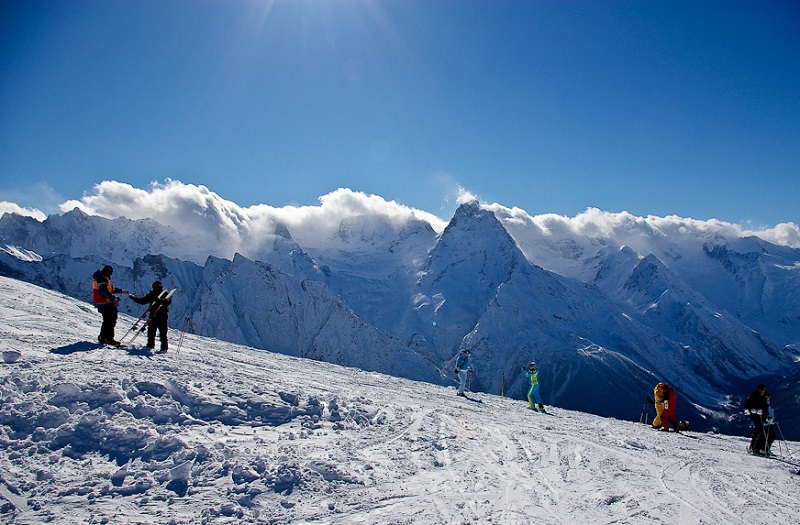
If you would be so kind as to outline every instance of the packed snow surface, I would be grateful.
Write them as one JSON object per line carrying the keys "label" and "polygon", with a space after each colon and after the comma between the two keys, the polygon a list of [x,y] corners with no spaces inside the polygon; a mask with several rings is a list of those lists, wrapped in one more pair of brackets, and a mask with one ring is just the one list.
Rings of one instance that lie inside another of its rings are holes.
{"label": "packed snow surface", "polygon": [[[797,459],[800,443],[777,440],[773,449],[782,457],[769,459],[746,455],[748,438],[711,434],[658,432],[636,421],[608,419],[548,406],[549,414],[530,411],[525,403],[482,393],[458,398],[454,389],[275,354],[187,334],[179,350],[180,331],[171,330],[171,351],[151,356],[132,350],[99,347],[94,343],[101,318],[90,305],[14,279],[0,278],[0,346],[10,357],[0,367],[0,522],[7,524],[371,524],[656,524],[796,524],[800,501]],[[117,324],[120,336],[135,320],[124,315]]]}

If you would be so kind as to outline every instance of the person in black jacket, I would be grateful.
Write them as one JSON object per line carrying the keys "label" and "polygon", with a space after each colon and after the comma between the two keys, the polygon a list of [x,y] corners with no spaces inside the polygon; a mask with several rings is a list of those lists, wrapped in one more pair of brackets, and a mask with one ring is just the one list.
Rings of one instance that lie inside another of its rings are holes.
{"label": "person in black jacket", "polygon": [[142,297],[137,297],[129,295],[130,299],[139,304],[150,304],[147,335],[147,347],[151,349],[155,348],[155,339],[156,331],[159,331],[160,341],[160,351],[165,353],[168,349],[168,340],[167,336],[168,326],[168,313],[172,298],[166,299],[159,298],[164,290],[161,281],[153,281],[151,291]]}
{"label": "person in black jacket", "polygon": [[766,388],[764,384],[759,384],[754,392],[752,392],[745,402],[745,411],[750,417],[755,427],[753,433],[748,451],[752,454],[764,454],[766,442],[766,437],[764,424],[769,414],[769,406],[766,392]]}

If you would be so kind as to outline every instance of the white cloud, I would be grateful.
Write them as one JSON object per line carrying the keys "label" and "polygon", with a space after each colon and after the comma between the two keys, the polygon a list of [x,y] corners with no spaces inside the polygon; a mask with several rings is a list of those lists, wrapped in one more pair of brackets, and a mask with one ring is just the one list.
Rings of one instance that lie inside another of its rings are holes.
{"label": "white cloud", "polygon": [[625,212],[606,212],[592,207],[574,217],[552,214],[531,216],[519,208],[508,208],[498,204],[485,206],[504,220],[517,225],[524,225],[535,229],[539,235],[559,237],[569,235],[577,235],[596,238],[608,238],[613,237],[619,240],[643,238],[667,235],[674,239],[682,237],[700,237],[717,234],[730,238],[755,236],[778,245],[800,248],[800,226],[794,223],[783,223],[771,228],[746,229],[739,225],[714,219],[699,220],[672,215],[665,217],[652,216],[642,217]]}
{"label": "white cloud", "polygon": [[128,184],[115,181],[104,181],[94,186],[94,194],[84,196],[79,200],[66,201],[60,208],[65,212],[77,207],[88,214],[110,218],[125,217],[132,219],[150,218],[172,227],[181,233],[198,237],[211,248],[210,253],[226,253],[228,257],[237,252],[247,255],[269,248],[277,222],[283,223],[301,244],[314,244],[323,242],[335,233],[343,219],[360,216],[381,218],[399,229],[412,217],[429,222],[436,231],[442,231],[447,223],[432,214],[405,206],[378,196],[341,188],[321,197],[319,206],[289,206],[277,208],[264,204],[243,208],[201,185],[185,184],[179,181],[167,180],[164,184],[152,183],[148,190],[135,188]]}
{"label": "white cloud", "polygon": [[457,201],[459,205],[471,202],[480,201],[479,197],[468,190],[462,186],[458,186]]}
{"label": "white cloud", "polygon": [[800,248],[800,225],[790,222],[788,223],[781,223],[772,228],[766,228],[755,230],[747,230],[743,232],[746,235],[754,235],[764,239],[775,244],[787,246],[794,248]]}
{"label": "white cloud", "polygon": [[[276,222],[286,225],[293,237],[304,245],[319,245],[335,234],[344,219],[355,217],[376,217],[400,229],[411,217],[426,221],[439,233],[448,223],[433,214],[406,206],[379,196],[342,188],[320,197],[318,206],[288,206],[277,208],[264,204],[243,208],[223,198],[204,186],[168,180],[164,184],[154,183],[147,189],[140,189],[118,181],[104,181],[94,186],[94,193],[62,204],[60,208],[65,212],[77,207],[88,214],[114,218],[123,216],[132,219],[151,218],[172,227],[178,232],[196,237],[211,248],[210,253],[254,253],[267,248],[273,237]],[[794,223],[783,223],[771,228],[746,229],[739,225],[716,220],[698,220],[675,216],[659,217],[653,216],[641,217],[625,212],[606,212],[592,207],[574,217],[552,214],[532,216],[520,208],[508,208],[497,203],[484,206],[517,227],[532,228],[531,234],[538,236],[554,236],[579,235],[587,237],[629,239],[633,241],[661,235],[693,237],[718,233],[729,238],[753,235],[779,245],[800,248],[800,226]],[[1,202],[0,212],[13,212],[44,220],[44,214],[38,210],[20,207],[14,203]],[[458,185],[458,203],[478,200],[478,196]]]}
{"label": "white cloud", "polygon": [[152,183],[149,190],[138,189],[128,184],[115,181],[104,181],[94,186],[95,194],[85,195],[79,200],[68,201],[61,205],[62,211],[68,211],[76,207],[88,214],[110,218],[125,217],[131,219],[141,219],[150,218],[173,228],[180,233],[196,237],[199,243],[207,245],[210,253],[224,253],[229,256],[240,250],[247,227],[247,215],[242,208],[224,199],[204,186],[199,186],[168,180],[164,184]]}
{"label": "white cloud", "polygon": [[0,216],[6,213],[13,213],[19,215],[31,217],[41,222],[47,218],[46,214],[39,210],[34,208],[25,208],[11,202],[4,201],[0,201]]}
{"label": "white cloud", "polygon": [[435,231],[442,232],[447,223],[431,213],[408,207],[393,201],[387,201],[383,197],[359,192],[346,188],[340,188],[319,198],[320,206],[287,206],[280,208],[274,208],[267,205],[256,205],[247,209],[251,215],[266,215],[287,226],[293,237],[303,244],[317,245],[324,242],[336,233],[342,220],[353,217],[366,216],[380,217],[398,229],[414,218],[428,222]]}

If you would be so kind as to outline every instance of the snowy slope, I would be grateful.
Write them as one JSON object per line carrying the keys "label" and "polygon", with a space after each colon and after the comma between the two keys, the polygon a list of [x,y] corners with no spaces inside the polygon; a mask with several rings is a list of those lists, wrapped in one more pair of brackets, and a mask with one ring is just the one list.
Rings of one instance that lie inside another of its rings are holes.
{"label": "snowy slope", "polygon": [[[784,461],[746,455],[747,438],[713,434],[656,432],[637,422],[603,418],[552,407],[552,416],[528,411],[524,403],[481,393],[458,399],[453,389],[258,350],[188,334],[178,354],[179,333],[171,331],[172,352],[152,358],[90,344],[101,320],[89,305],[36,286],[0,276],[0,348],[21,352],[20,360],[0,366],[0,521],[12,525],[52,523],[267,524],[463,524],[664,523],[795,524],[800,502],[796,461],[800,442],[776,442]],[[118,326],[125,327],[134,320],[123,316]],[[780,418],[782,400],[774,400]]]}

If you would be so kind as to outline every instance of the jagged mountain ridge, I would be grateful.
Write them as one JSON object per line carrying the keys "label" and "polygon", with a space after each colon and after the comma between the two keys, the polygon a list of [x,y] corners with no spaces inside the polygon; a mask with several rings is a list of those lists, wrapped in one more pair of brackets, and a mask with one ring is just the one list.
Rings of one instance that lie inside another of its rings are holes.
{"label": "jagged mountain ridge", "polygon": [[[173,327],[188,315],[195,332],[267,349],[442,383],[451,382],[452,355],[462,346],[473,349],[477,368],[472,387],[519,397],[523,390],[517,367],[533,357],[548,365],[541,382],[550,402],[599,414],[628,417],[657,378],[675,382],[686,401],[684,414],[717,426],[726,417],[725,398],[740,380],[788,373],[792,365],[790,352],[780,349],[791,341],[775,341],[756,332],[688,284],[703,272],[712,273],[710,263],[682,277],[680,265],[666,265],[682,258],[686,239],[647,254],[605,238],[549,238],[538,247],[526,241],[524,230],[474,202],[462,205],[439,237],[419,221],[397,231],[381,222],[355,218],[344,222],[335,239],[326,245],[302,248],[292,238],[288,228],[276,224],[275,235],[260,247],[260,261],[238,256],[226,261],[212,256],[201,265],[162,255],[128,259],[129,254],[162,248],[175,254],[188,239],[152,221],[107,220],[73,211],[40,223],[8,215],[0,219],[0,237],[8,247],[0,256],[0,273],[40,284],[85,300],[88,274],[106,261],[118,265],[117,282],[142,291],[156,277],[180,289],[172,315]],[[763,271],[762,257],[736,258],[738,274]],[[565,262],[563,275],[535,265],[536,255],[551,265],[556,251]],[[798,252],[767,245],[769,255],[779,253],[787,269]],[[597,389],[616,392],[613,405],[590,394]],[[708,249],[705,256],[717,266],[721,250]],[[733,260],[738,252],[727,247],[726,260]],[[82,221],[98,224],[81,229]],[[64,244],[64,231],[72,238]]]}
{"label": "jagged mountain ridge", "polygon": [[[525,255],[530,261],[556,273],[599,286],[607,295],[615,293],[606,285],[609,272],[627,277],[640,258],[652,255],[697,294],[709,301],[716,310],[727,312],[780,346],[797,345],[800,332],[800,304],[796,299],[800,284],[800,250],[774,244],[754,236],[740,237],[712,230],[708,224],[697,226],[693,220],[672,218],[651,221],[621,213],[614,229],[585,227],[583,231],[578,232],[566,227],[556,219],[525,217],[497,205],[490,207],[517,242]],[[620,252],[629,257],[627,261],[622,260]]]}

